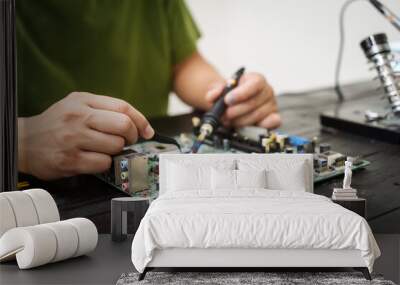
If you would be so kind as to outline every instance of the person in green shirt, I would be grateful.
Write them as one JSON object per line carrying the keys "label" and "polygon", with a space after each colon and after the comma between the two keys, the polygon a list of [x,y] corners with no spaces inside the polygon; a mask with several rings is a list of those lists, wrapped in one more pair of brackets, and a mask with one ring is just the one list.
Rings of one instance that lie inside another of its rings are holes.
{"label": "person in green shirt", "polygon": [[[64,0],[17,0],[18,106],[19,110],[18,127],[18,160],[19,170],[42,179],[53,179],[85,173],[96,173],[104,171],[110,167],[112,155],[119,153],[125,145],[135,143],[139,136],[149,140],[155,132],[146,118],[167,115],[168,94],[173,91],[186,103],[198,109],[208,110],[219,95],[225,83],[223,77],[202,56],[195,46],[200,33],[184,1],[180,0]],[[256,125],[268,128],[274,128],[281,124],[273,91],[263,76],[257,73],[245,73],[241,79],[238,87],[226,96],[228,107],[223,119],[224,124],[235,126]]]}

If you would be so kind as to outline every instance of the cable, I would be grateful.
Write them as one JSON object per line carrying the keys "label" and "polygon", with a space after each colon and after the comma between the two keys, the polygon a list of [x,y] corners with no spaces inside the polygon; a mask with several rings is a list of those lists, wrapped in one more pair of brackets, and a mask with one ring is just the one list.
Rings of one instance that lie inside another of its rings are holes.
{"label": "cable", "polygon": [[344,99],[344,98],[342,90],[340,86],[340,74],[342,62],[344,45],[345,43],[345,38],[344,19],[347,8],[352,4],[357,1],[367,1],[365,0],[347,0],[343,5],[341,8],[339,22],[339,49],[336,63],[335,72],[335,90],[337,94],[338,98],[338,99],[341,103]]}

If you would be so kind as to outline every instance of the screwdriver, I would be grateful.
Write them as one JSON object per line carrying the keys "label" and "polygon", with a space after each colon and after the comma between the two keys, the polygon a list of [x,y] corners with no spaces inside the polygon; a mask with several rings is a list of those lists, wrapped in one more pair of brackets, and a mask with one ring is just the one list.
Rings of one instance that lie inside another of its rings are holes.
{"label": "screwdriver", "polygon": [[206,112],[202,118],[199,134],[197,138],[192,147],[191,152],[193,153],[197,153],[200,147],[203,143],[206,137],[211,135],[214,131],[220,124],[220,119],[225,111],[227,106],[224,100],[226,95],[232,90],[238,86],[239,81],[246,68],[242,67],[234,73],[231,79],[229,79],[221,94],[218,99],[214,104],[210,111]]}

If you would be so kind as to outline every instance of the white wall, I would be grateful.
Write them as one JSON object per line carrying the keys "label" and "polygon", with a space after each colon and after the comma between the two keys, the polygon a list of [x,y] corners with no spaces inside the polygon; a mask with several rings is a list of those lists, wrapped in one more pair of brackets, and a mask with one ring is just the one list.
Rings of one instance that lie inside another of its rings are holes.
{"label": "white wall", "polygon": [[[274,87],[277,93],[298,91],[332,85],[339,42],[339,15],[340,9],[345,0],[209,0],[186,0],[196,21],[202,32],[202,37],[199,43],[199,49],[220,71],[223,75],[228,76],[240,66],[245,65],[247,69],[263,73]],[[359,46],[359,42],[368,35],[379,32],[387,33],[391,41],[400,40],[400,33],[393,28],[367,1],[357,1],[348,8],[345,21],[346,41],[341,78],[342,82],[350,82],[356,80],[372,78],[374,74],[368,71],[366,60]],[[170,113],[178,113],[188,110],[173,97],[170,107]],[[400,14],[400,0],[381,0],[395,12]]]}

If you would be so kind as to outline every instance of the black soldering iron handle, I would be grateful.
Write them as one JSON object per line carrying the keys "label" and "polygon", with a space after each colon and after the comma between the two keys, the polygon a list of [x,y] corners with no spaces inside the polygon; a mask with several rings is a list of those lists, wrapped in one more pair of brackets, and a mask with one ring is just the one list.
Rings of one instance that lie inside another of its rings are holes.
{"label": "black soldering iron handle", "polygon": [[220,96],[214,104],[210,111],[209,111],[204,115],[206,116],[210,115],[217,118],[221,118],[227,106],[225,102],[225,95],[233,88],[228,88],[230,87],[226,86]]}
{"label": "black soldering iron handle", "polygon": [[244,68],[240,68],[234,75],[233,77],[224,88],[220,96],[214,104],[210,111],[209,111],[204,115],[203,119],[203,123],[208,123],[215,127],[219,124],[219,121],[225,111],[227,107],[225,103],[225,96],[238,85],[240,79],[245,70]]}
{"label": "black soldering iron handle", "polygon": [[376,0],[369,0],[370,3],[387,19],[396,29],[400,31],[400,19],[398,15],[397,15],[393,12],[386,6],[381,3],[380,1]]}

